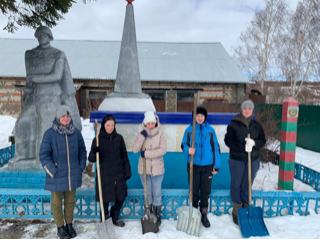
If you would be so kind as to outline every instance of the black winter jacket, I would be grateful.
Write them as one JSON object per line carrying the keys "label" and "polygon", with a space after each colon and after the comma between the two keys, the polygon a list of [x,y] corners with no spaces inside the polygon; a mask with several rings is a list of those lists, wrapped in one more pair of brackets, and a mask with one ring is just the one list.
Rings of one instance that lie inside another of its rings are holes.
{"label": "black winter jacket", "polygon": [[236,160],[244,161],[248,161],[248,154],[245,150],[245,146],[246,144],[245,139],[250,132],[250,138],[255,141],[255,145],[252,150],[251,155],[251,160],[253,161],[258,159],[260,154],[260,149],[264,146],[266,142],[265,135],[264,131],[260,123],[254,119],[252,119],[248,127],[243,123],[241,122],[239,116],[241,115],[239,114],[234,117],[230,123],[227,128],[227,132],[224,139],[225,143],[230,149],[230,158]]}
{"label": "black winter jacket", "polygon": [[[116,129],[110,134],[106,132],[103,125],[100,130],[99,137],[99,148],[100,146],[99,156],[101,179],[103,202],[112,202],[124,200],[127,195],[127,189],[126,178],[131,178],[131,170],[130,163],[128,157],[124,140],[121,134],[117,134]],[[96,154],[94,154],[92,150],[96,145],[96,138],[94,138],[92,144],[90,153],[88,158],[90,162],[96,162]],[[96,177],[96,201],[100,201],[99,196],[98,181]]]}

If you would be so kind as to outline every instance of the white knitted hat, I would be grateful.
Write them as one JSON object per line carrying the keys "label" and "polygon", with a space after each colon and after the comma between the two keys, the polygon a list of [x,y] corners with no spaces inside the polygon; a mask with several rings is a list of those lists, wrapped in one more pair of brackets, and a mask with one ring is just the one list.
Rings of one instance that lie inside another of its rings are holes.
{"label": "white knitted hat", "polygon": [[150,122],[152,122],[156,123],[156,118],[153,111],[147,111],[144,115],[145,117],[143,122],[145,125]]}

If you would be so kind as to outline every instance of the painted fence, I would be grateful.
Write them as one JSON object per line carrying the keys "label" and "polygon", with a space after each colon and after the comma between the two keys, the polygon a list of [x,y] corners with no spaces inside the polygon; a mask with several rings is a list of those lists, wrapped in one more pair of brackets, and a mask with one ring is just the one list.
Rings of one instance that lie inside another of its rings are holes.
{"label": "painted fence", "polygon": [[[48,191],[32,189],[0,189],[0,218],[52,218],[51,209],[51,193]],[[265,217],[272,217],[296,214],[303,215],[308,215],[311,209],[317,213],[320,211],[320,192],[293,192],[277,191],[273,192],[253,191],[252,197],[254,206],[261,206]],[[100,212],[99,204],[95,201],[94,190],[85,190],[81,189],[77,190],[74,217],[77,218],[90,218],[88,219],[100,218],[99,212]],[[177,218],[179,208],[183,205],[188,205],[188,190],[163,190],[162,195],[163,209],[162,213],[164,219]],[[120,217],[128,219],[140,219],[144,213],[143,204],[144,206],[144,199],[143,190],[132,189],[128,191],[128,196],[121,211]],[[215,215],[230,214],[232,203],[229,190],[216,190],[211,193],[209,203],[209,211]]]}

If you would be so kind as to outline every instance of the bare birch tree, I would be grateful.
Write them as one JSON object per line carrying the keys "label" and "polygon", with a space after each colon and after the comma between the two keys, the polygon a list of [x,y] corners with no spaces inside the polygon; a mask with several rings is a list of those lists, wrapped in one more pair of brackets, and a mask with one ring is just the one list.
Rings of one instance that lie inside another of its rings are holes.
{"label": "bare birch tree", "polygon": [[275,67],[275,59],[282,45],[279,40],[279,36],[284,30],[289,14],[288,0],[265,0],[265,9],[256,11],[254,18],[250,23],[249,27],[245,31],[241,33],[240,39],[240,45],[232,49],[234,59],[243,72],[247,73],[251,79],[259,83],[260,83],[260,91],[264,94],[264,81],[271,80],[275,70],[271,68]]}
{"label": "bare birch tree", "polygon": [[310,79],[317,79],[319,75],[320,45],[320,0],[304,0],[299,2],[296,11],[291,17],[290,24],[282,36],[282,42],[284,47],[283,51],[279,51],[278,64],[283,74],[286,78],[286,80],[291,82],[291,95],[293,98],[297,98],[303,89],[303,84]]}

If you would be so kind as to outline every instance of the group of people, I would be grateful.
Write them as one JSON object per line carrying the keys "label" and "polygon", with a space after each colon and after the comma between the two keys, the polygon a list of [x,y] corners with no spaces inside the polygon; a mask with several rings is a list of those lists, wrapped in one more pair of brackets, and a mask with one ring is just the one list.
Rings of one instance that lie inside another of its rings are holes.
{"label": "group of people", "polygon": [[[60,238],[72,238],[77,236],[72,224],[76,189],[82,185],[82,173],[86,166],[87,154],[81,131],[74,127],[71,117],[71,111],[69,107],[63,105],[58,108],[51,128],[45,132],[40,150],[40,161],[47,174],[46,179],[45,189],[52,192],[51,210],[57,227],[57,233]],[[231,175],[231,196],[233,204],[232,216],[234,223],[238,225],[237,216],[237,210],[242,207],[248,207],[248,153],[252,158],[252,184],[259,167],[259,156],[260,150],[266,143],[264,132],[260,123],[253,118],[254,103],[250,100],[242,102],[240,113],[236,115],[228,126],[224,141],[230,150],[229,166]],[[112,115],[108,115],[103,118],[98,136],[99,146],[96,145],[96,138],[93,139],[88,159],[91,162],[96,162],[96,156],[99,152],[103,202],[106,219],[111,217],[113,224],[119,227],[124,227],[125,223],[118,218],[127,194],[127,182],[132,176],[131,168],[124,139],[116,130],[116,120]],[[204,227],[210,227],[210,222],[207,217],[208,209],[208,201],[211,190],[212,177],[218,173],[221,165],[220,148],[215,131],[207,121],[207,110],[199,105],[196,110],[196,126],[194,147],[192,147],[192,124],[186,128],[182,141],[181,147],[187,158],[188,183],[190,179],[190,159],[193,154],[193,207],[198,209],[200,206],[201,220]],[[165,171],[163,157],[167,151],[166,137],[160,130],[161,125],[158,116],[153,112],[149,111],[144,114],[144,119],[142,123],[142,131],[136,136],[131,152],[140,153],[138,171],[142,184],[144,184],[142,159],[146,158],[146,182],[150,211],[156,215],[159,227],[161,223],[162,194],[161,189]],[[96,187],[96,201],[100,201],[98,187]],[[62,197],[64,197],[64,217],[62,211]],[[114,203],[109,212],[109,206],[110,202]],[[251,137],[247,138],[248,132]]]}

